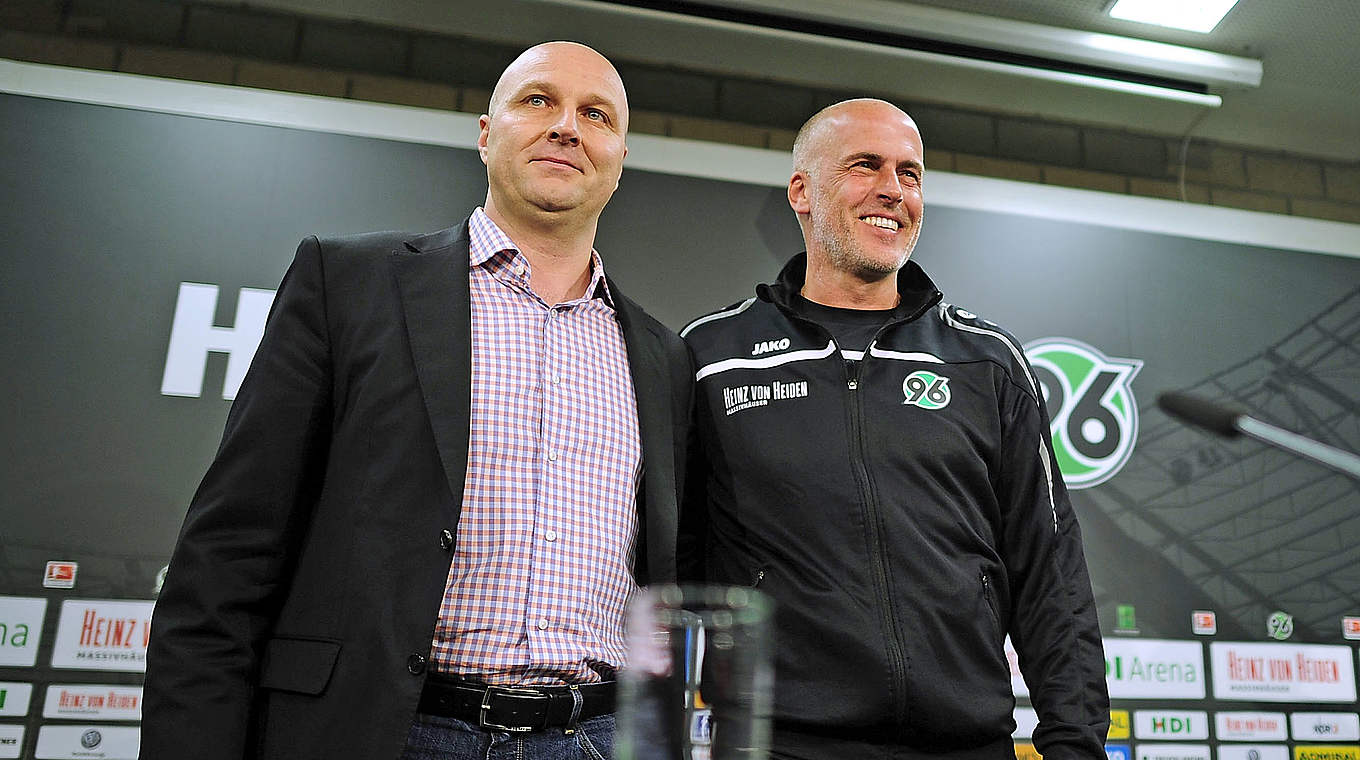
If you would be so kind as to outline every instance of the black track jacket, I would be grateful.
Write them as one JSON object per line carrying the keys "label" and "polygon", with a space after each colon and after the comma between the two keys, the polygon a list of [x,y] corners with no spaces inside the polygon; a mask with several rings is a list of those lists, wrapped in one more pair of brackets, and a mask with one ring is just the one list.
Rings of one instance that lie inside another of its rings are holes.
{"label": "black track jacket", "polygon": [[756,297],[693,321],[682,333],[695,356],[697,423],[707,503],[687,508],[685,529],[699,544],[688,572],[718,582],[756,586],[776,600],[776,726],[778,731],[879,737],[879,741],[962,758],[1009,755],[1014,703],[1002,640],[1011,635],[1040,723],[1033,740],[1046,759],[1102,758],[1108,712],[1102,646],[1078,525],[1053,455],[1040,389],[1017,341],[994,324],[946,303],[920,266],[910,262],[899,274],[899,291],[910,315],[884,325],[862,357],[840,350],[825,329],[796,315],[789,304],[804,282],[806,255],[788,262],[775,285],[759,285]]}

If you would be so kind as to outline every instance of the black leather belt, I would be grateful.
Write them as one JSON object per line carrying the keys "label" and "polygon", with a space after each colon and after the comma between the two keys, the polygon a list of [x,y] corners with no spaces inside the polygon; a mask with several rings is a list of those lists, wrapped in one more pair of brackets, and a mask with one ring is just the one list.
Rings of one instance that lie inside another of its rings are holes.
{"label": "black leather belt", "polygon": [[427,679],[418,704],[418,712],[456,718],[486,729],[513,732],[529,732],[554,726],[572,730],[578,722],[614,712],[615,706],[615,682],[576,685],[520,687],[494,686],[430,675]]}

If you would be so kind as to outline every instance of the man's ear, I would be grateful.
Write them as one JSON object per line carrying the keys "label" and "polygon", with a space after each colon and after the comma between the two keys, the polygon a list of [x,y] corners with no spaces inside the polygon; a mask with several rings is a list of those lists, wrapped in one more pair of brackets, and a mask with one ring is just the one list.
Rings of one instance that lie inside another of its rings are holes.
{"label": "man's ear", "polygon": [[807,176],[802,171],[796,171],[790,179],[788,187],[788,200],[791,207],[797,214],[810,214],[810,204],[808,196]]}
{"label": "man's ear", "polygon": [[487,145],[489,130],[490,118],[488,114],[484,114],[479,117],[479,123],[480,131],[477,143],[478,150],[483,164],[487,164]]}
{"label": "man's ear", "polygon": [[[623,154],[621,160],[626,158],[628,151],[626,144],[624,147]],[[621,181],[621,174],[620,176],[620,180],[616,181],[614,190],[617,190]]]}

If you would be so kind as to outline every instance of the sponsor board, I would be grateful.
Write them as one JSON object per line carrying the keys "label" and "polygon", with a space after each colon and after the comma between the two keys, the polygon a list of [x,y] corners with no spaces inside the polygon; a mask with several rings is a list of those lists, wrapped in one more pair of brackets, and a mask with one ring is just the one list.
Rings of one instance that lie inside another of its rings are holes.
{"label": "sponsor board", "polygon": [[90,600],[65,600],[62,604],[51,664],[52,668],[146,672],[145,660],[154,601]]}
{"label": "sponsor board", "polygon": [[1135,748],[1135,760],[1211,760],[1209,745],[1205,744],[1139,743]]}
{"label": "sponsor board", "polygon": [[1275,741],[1288,739],[1286,716],[1284,713],[1264,712],[1231,711],[1216,713],[1216,738],[1221,741]]}
{"label": "sponsor board", "polygon": [[1106,744],[1105,749],[1107,760],[1133,760],[1131,745],[1123,744]]}
{"label": "sponsor board", "polygon": [[76,562],[64,561],[50,561],[46,563],[42,587],[46,588],[69,589],[74,588],[78,566]]}
{"label": "sponsor board", "polygon": [[1042,760],[1042,756],[1032,744],[1028,743],[1016,743],[1015,748],[1016,760]]}
{"label": "sponsor board", "polygon": [[1137,710],[1134,714],[1134,736],[1139,739],[1209,739],[1207,711]]}
{"label": "sponsor board", "polygon": [[1009,666],[1012,691],[1015,696],[1022,697],[1029,697],[1029,691],[1018,665],[1018,654],[1008,634],[1004,641],[1003,650]]}
{"label": "sponsor board", "polygon": [[24,727],[19,725],[0,725],[0,758],[6,759],[19,758],[21,749],[23,745]]}
{"label": "sponsor board", "polygon": [[1014,710],[1013,716],[1016,724],[1016,728],[1012,734],[1012,738],[1025,739],[1031,739],[1034,731],[1037,727],[1039,720],[1037,713],[1033,708],[1021,707],[1017,706]]}
{"label": "sponsor board", "polygon": [[1129,739],[1131,735],[1131,725],[1130,714],[1128,710],[1112,709],[1110,712],[1110,722],[1107,737],[1109,739]]}
{"label": "sponsor board", "polygon": [[1290,760],[1289,749],[1286,745],[1246,744],[1224,744],[1218,746],[1217,751],[1218,760]]}
{"label": "sponsor board", "polygon": [[32,692],[32,684],[17,682],[0,682],[0,717],[27,716]]}
{"label": "sponsor board", "polygon": [[1352,713],[1307,712],[1299,712],[1290,714],[1290,727],[1294,741],[1360,741],[1360,715]]}
{"label": "sponsor board", "polygon": [[1294,760],[1360,760],[1360,745],[1294,745]]}
{"label": "sponsor board", "polygon": [[35,664],[47,600],[40,598],[0,596],[0,666],[31,667]]}
{"label": "sponsor board", "polygon": [[41,760],[136,760],[140,744],[138,727],[95,725],[45,725],[39,728],[35,757]]}
{"label": "sponsor board", "polygon": [[1342,618],[1342,634],[1344,639],[1349,640],[1360,640],[1360,617],[1354,616],[1346,616]]}
{"label": "sponsor board", "polygon": [[43,717],[51,718],[87,720],[91,719],[120,721],[125,720],[137,721],[141,719],[142,688],[133,686],[74,684],[53,684],[48,686],[43,709]]}
{"label": "sponsor board", "polygon": [[1342,645],[1311,645],[1283,643],[1213,642],[1210,646],[1214,680],[1214,698],[1226,700],[1280,702],[1354,702],[1356,698],[1355,670],[1350,647]]}
{"label": "sponsor board", "polygon": [[1152,639],[1105,639],[1104,644],[1107,682],[1111,699],[1203,699],[1206,693],[1203,648],[1199,642]]}

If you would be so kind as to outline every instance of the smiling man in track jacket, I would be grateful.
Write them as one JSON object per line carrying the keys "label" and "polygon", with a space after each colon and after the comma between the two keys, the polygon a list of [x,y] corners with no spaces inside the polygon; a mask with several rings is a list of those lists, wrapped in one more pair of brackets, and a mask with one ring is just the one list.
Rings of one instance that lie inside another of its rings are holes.
{"label": "smiling man in track jacket", "polygon": [[1040,721],[1033,740],[1047,760],[1101,759],[1109,708],[1099,630],[1078,525],[1053,457],[1041,392],[1017,341],[994,324],[947,303],[920,266],[908,261],[923,220],[924,150],[919,132],[908,115],[885,101],[852,99],[814,115],[798,134],[788,195],[807,247],[752,298],[694,321],[683,332],[698,366],[697,419],[707,502],[691,505],[684,518],[703,547],[701,572],[712,581],[757,586],[777,602],[776,758],[1012,758],[1013,702],[1003,640],[1011,635]]}

